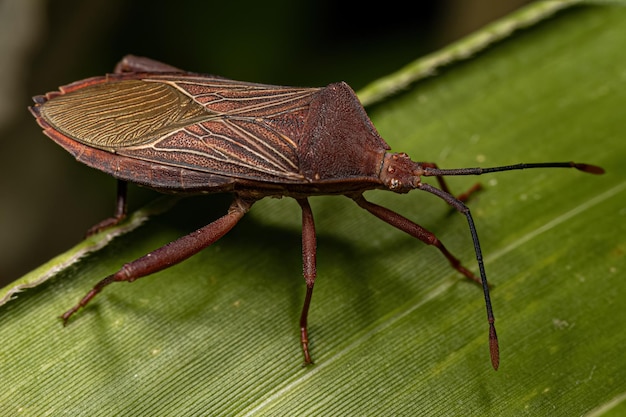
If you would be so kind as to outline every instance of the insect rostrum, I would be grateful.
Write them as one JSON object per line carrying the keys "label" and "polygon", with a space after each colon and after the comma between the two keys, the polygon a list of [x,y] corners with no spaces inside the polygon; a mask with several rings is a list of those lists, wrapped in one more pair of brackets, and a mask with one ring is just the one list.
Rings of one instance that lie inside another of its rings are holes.
{"label": "insect rostrum", "polygon": [[[302,210],[302,251],[306,293],[300,321],[301,343],[306,363],[312,362],[308,346],[307,318],[316,276],[316,238],[313,216],[307,197],[318,195],[345,195],[377,217],[440,251],[455,270],[483,287],[488,320],[491,361],[496,370],[499,365],[499,351],[487,280],[478,238],[470,211],[463,201],[468,194],[456,199],[450,192],[442,176],[449,175],[471,175],[529,168],[573,168],[597,175],[604,171],[599,167],[571,162],[526,164],[487,168],[439,169],[435,163],[413,162],[405,153],[393,153],[375,129],[353,91],[343,82],[321,88],[296,88],[240,82],[218,77],[187,72],[147,58],[127,56],[117,66],[114,74],[86,79],[61,87],[59,91],[36,97],[30,110],[46,134],[81,162],[118,178],[118,197],[115,215],[91,228],[92,233],[118,223],[126,216],[126,183],[131,182],[166,193],[232,193],[235,199],[224,216],[198,230],[125,265],[118,271],[99,282],[73,307],[62,315],[64,323],[108,284],[118,281],[132,281],[180,262],[215,242],[231,230],[256,201],[267,196],[287,196],[296,199]],[[362,192],[383,188],[400,194],[419,189],[435,194],[466,216],[473,241],[479,270],[479,278],[463,266],[431,232],[399,214],[366,200]],[[440,189],[422,182],[421,176],[436,176]]]}

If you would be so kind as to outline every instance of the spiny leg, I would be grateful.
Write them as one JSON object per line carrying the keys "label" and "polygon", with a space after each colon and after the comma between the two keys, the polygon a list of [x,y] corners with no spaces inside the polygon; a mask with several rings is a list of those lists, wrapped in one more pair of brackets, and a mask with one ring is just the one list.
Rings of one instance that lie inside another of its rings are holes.
{"label": "spiny leg", "polygon": [[307,199],[297,199],[297,200],[302,209],[302,245],[303,267],[303,273],[306,284],[306,293],[300,319],[301,344],[305,360],[305,365],[311,364],[312,360],[309,351],[308,324],[308,314],[312,296],[314,284],[316,277],[316,236],[313,216],[311,208]]}
{"label": "spiny leg", "polygon": [[466,277],[481,285],[481,280],[477,277],[469,270],[462,265],[459,259],[452,255],[437,237],[431,232],[419,225],[399,214],[391,210],[368,201],[361,195],[351,197],[358,205],[371,213],[375,216],[389,224],[429,245],[435,246],[446,258],[454,269],[455,269]]}
{"label": "spiny leg", "polygon": [[227,214],[211,223],[156,250],[123,266],[120,270],[97,283],[76,305],[64,313],[61,317],[65,325],[74,313],[86,305],[105,287],[113,282],[126,281],[130,282],[147,275],[154,273],[178,263],[190,257],[218,240],[231,230],[255,202],[236,197],[229,209]]}
{"label": "spiny leg", "polygon": [[100,222],[93,226],[87,231],[86,235],[90,236],[110,227],[117,225],[126,217],[127,211],[127,182],[122,180],[117,180],[117,190],[116,205],[114,215]]}

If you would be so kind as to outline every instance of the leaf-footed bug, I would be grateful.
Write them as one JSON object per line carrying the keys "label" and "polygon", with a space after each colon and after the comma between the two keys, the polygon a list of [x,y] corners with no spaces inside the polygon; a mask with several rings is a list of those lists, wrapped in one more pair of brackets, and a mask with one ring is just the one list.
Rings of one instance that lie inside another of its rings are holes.
{"label": "leaf-footed bug", "polygon": [[[91,228],[92,233],[120,222],[126,216],[126,183],[131,182],[166,193],[233,193],[234,199],[226,215],[205,226],[123,266],[120,270],[97,283],[76,305],[62,315],[64,323],[76,312],[90,302],[105,286],[117,281],[132,281],[180,262],[215,242],[231,230],[257,200],[270,196],[288,196],[296,199],[302,210],[302,252],[306,293],[300,319],[301,344],[306,364],[311,363],[307,321],[316,275],[316,233],[308,197],[319,195],[345,195],[378,218],[440,251],[455,270],[482,286],[487,312],[491,361],[495,370],[499,365],[499,349],[486,274],[476,229],[469,209],[463,202],[468,193],[457,199],[450,192],[442,176],[471,175],[532,168],[573,168],[592,174],[603,174],[603,169],[593,165],[572,162],[520,164],[488,168],[439,169],[435,163],[413,162],[406,154],[389,152],[390,146],[380,137],[353,91],[346,83],[335,83],[323,88],[296,88],[240,82],[214,76],[192,73],[146,58],[127,56],[116,67],[114,74],[86,79],[61,87],[59,91],[36,97],[30,110],[46,134],[81,162],[118,178],[118,194],[115,215]],[[365,199],[362,193],[375,189],[384,189],[404,194],[416,188],[434,194],[466,216],[474,246],[480,278],[465,268],[430,231],[399,214]],[[437,178],[440,189],[422,182],[421,177]]]}

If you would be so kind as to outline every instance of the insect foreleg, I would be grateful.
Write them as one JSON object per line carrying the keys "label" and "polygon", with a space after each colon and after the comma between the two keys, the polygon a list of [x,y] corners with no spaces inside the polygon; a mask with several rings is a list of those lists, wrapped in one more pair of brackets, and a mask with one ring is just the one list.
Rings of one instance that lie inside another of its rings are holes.
{"label": "insect foreleg", "polygon": [[147,275],[154,273],[178,263],[190,257],[218,240],[231,230],[250,208],[254,201],[245,200],[237,196],[229,208],[227,214],[211,223],[152,252],[124,265],[120,270],[97,283],[76,305],[62,315],[64,323],[77,311],[86,305],[106,286],[113,282],[124,281],[130,282]]}
{"label": "insect foreleg", "polygon": [[458,271],[466,277],[481,285],[481,280],[461,264],[460,260],[453,256],[434,234],[421,226],[391,210],[368,201],[361,195],[351,197],[358,205],[371,213],[375,216],[389,224],[429,245],[435,246],[446,258],[454,269]]}

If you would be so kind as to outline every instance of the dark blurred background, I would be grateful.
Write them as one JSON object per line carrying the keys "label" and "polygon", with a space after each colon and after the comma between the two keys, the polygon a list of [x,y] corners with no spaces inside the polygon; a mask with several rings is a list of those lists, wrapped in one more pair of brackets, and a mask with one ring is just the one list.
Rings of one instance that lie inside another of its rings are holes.
{"label": "dark blurred background", "polygon": [[[215,2],[196,0],[183,0],[159,2],[144,0],[0,0],[0,286],[8,283],[80,241],[86,229],[112,213],[115,188],[114,180],[74,161],[70,155],[44,136],[26,109],[34,95],[56,90],[58,86],[80,79],[109,72],[122,56],[129,53],[151,57],[191,71],[216,74],[234,79],[283,85],[322,86],[335,81],[345,80],[356,90],[379,77],[384,76],[423,55],[433,51],[530,2],[526,0],[448,0],[407,2],[391,1],[371,3],[284,0]],[[131,208],[154,197],[150,191],[130,190]]]}

